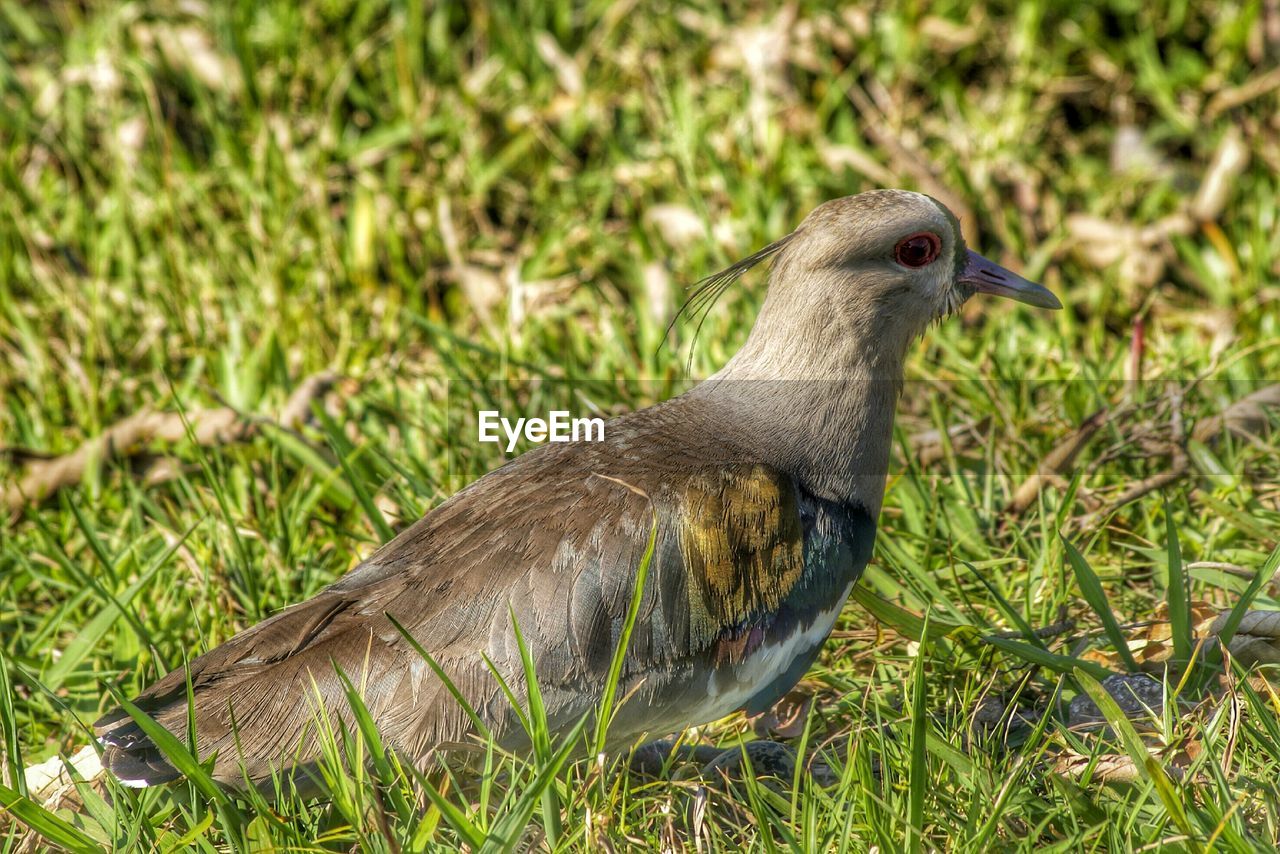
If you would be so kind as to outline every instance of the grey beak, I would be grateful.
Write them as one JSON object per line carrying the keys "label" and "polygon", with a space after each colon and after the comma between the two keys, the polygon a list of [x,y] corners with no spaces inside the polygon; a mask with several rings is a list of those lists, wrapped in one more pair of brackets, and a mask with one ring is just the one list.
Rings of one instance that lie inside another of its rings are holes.
{"label": "grey beak", "polygon": [[956,282],[971,286],[975,291],[1005,297],[1038,307],[1050,309],[1061,309],[1062,305],[1056,296],[1043,286],[1022,277],[968,249],[966,266]]}

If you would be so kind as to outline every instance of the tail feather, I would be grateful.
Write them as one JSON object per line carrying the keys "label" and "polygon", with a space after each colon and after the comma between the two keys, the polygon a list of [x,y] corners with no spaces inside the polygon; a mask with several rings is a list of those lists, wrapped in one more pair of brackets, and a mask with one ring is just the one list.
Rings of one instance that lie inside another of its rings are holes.
{"label": "tail feather", "polygon": [[[334,590],[287,609],[167,674],[132,700],[136,706],[181,742],[188,741],[188,727],[193,721],[200,762],[214,758],[210,776],[217,782],[235,788],[269,783],[283,769],[303,771],[322,758],[322,741],[318,735],[317,709],[327,710],[333,724],[354,728],[355,720],[346,698],[347,684],[358,685],[389,746],[418,758],[440,743],[465,740],[472,724],[452,697],[388,622],[342,590]],[[93,724],[104,750],[103,765],[126,785],[141,787],[169,782],[182,776],[126,711],[116,707]],[[438,649],[436,653],[475,707],[498,696],[482,661],[452,660]]]}
{"label": "tail feather", "polygon": [[[167,761],[151,739],[123,708],[116,708],[94,722],[94,729],[103,748],[102,764],[124,785],[136,788],[162,784],[178,779],[181,775],[173,765]],[[144,711],[153,711],[144,706]]]}
{"label": "tail feather", "polygon": [[178,779],[181,775],[178,771],[149,740],[137,741],[128,746],[114,744],[107,735],[99,740],[105,746],[102,763],[122,785],[137,788],[164,784]]}

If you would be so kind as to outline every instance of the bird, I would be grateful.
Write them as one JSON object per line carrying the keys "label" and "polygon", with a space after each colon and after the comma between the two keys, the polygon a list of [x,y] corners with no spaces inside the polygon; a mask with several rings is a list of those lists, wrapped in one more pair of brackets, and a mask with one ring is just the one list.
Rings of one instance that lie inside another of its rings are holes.
{"label": "bird", "polygon": [[[564,734],[598,707],[644,564],[643,586],[617,684],[618,706],[607,731],[611,750],[714,721],[740,710],[758,714],[779,700],[810,668],[872,554],[888,471],[895,406],[904,386],[904,364],[913,341],[976,294],[998,295],[1050,310],[1062,307],[1053,293],[968,249],[956,216],[927,194],[885,189],[834,199],[815,207],[792,232],[703,281],[694,298],[713,298],[757,264],[771,263],[765,297],[746,340],[720,370],[677,397],[611,419],[597,440],[542,444],[482,476],[444,501],[314,597],[286,608],[166,674],[133,700],[136,707],[210,763],[212,779],[228,787],[265,786],[278,775],[313,776],[322,756],[314,721],[320,712],[355,729],[345,685],[356,685],[387,749],[422,765],[476,743],[478,721],[505,751],[533,749],[514,700],[527,703],[522,650],[531,659],[551,735]],[[94,723],[105,766],[124,785],[142,787],[177,780],[179,771],[127,710],[116,707]]]}

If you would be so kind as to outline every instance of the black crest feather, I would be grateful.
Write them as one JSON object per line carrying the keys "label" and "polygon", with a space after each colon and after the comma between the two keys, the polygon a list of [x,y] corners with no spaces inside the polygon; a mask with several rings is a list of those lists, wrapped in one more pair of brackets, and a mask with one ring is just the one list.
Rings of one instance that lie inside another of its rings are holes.
{"label": "black crest feather", "polygon": [[780,252],[794,236],[793,232],[719,271],[698,281],[691,287],[690,294],[674,316],[666,331],[665,342],[678,321],[685,316],[698,315],[698,321],[690,346],[689,365],[692,361],[692,348],[711,309],[728,287],[752,268]]}

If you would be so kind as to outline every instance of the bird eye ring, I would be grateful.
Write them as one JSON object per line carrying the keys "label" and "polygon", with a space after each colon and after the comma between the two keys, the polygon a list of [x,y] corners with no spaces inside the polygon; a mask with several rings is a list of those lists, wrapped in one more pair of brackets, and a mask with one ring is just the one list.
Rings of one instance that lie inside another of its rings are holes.
{"label": "bird eye ring", "polygon": [[931,263],[939,256],[941,249],[941,241],[937,235],[929,232],[920,232],[906,237],[897,243],[894,250],[894,259],[901,265],[912,268],[921,268]]}

